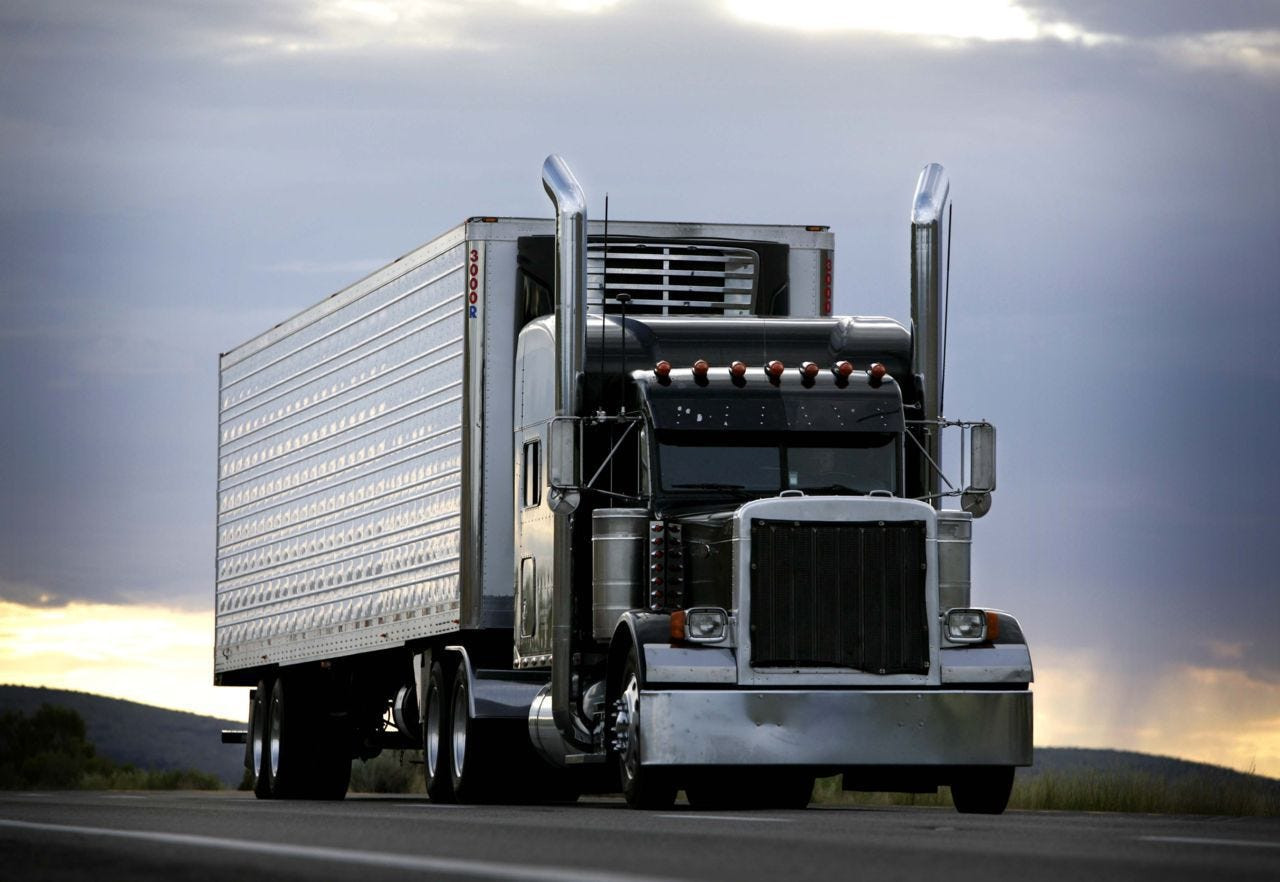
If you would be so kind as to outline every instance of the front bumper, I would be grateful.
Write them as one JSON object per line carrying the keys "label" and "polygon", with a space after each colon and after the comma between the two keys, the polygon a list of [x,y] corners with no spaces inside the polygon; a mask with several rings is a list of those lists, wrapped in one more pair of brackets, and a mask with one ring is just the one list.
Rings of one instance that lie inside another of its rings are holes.
{"label": "front bumper", "polygon": [[640,695],[641,763],[658,766],[753,765],[853,766],[882,765],[939,766],[986,765],[1027,766],[1032,762],[1032,694],[1027,691],[894,690],[890,691],[825,690],[648,690]]}

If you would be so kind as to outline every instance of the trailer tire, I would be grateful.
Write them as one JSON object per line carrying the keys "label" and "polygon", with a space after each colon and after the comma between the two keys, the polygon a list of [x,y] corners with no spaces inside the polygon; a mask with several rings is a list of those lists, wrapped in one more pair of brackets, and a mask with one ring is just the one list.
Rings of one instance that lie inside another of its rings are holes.
{"label": "trailer tire", "polygon": [[431,666],[424,704],[424,776],[428,796],[433,802],[452,803],[456,801],[449,770],[451,762],[449,751],[449,736],[450,730],[448,694],[445,688],[446,681],[443,666],[437,661]]}
{"label": "trailer tire", "polygon": [[260,680],[253,694],[250,711],[247,753],[247,766],[251,775],[255,796],[260,799],[267,799],[271,798],[266,771],[267,753],[267,712],[268,698],[272,684],[270,679]]}
{"label": "trailer tire", "polygon": [[[268,797],[274,799],[291,799],[301,796],[302,769],[301,764],[301,724],[292,699],[293,688],[286,689],[285,676],[279,675],[272,682],[267,703],[263,778]],[[290,677],[291,682],[296,678]]]}
{"label": "trailer tire", "polygon": [[491,801],[495,795],[494,763],[498,758],[490,731],[471,714],[470,688],[465,666],[459,665],[454,674],[449,706],[448,745],[448,773],[455,800],[460,803],[477,803]]}
{"label": "trailer tire", "polygon": [[302,672],[278,675],[272,684],[267,705],[263,778],[268,799],[343,799],[348,788],[351,763],[348,739],[342,719],[331,716],[316,683]]}
{"label": "trailer tire", "polygon": [[955,777],[950,786],[953,803],[959,813],[1000,815],[1005,811],[1011,794],[1016,769],[1012,766],[968,768]]}
{"label": "trailer tire", "polygon": [[622,792],[630,808],[652,810],[670,808],[674,802],[677,790],[672,774],[668,770],[642,766],[640,759],[641,748],[639,728],[640,712],[639,694],[643,684],[638,652],[633,645],[624,668],[612,718],[613,735],[623,738],[624,742],[621,750],[616,752]]}
{"label": "trailer tire", "polygon": [[312,771],[304,783],[302,795],[306,798],[322,800],[344,800],[349,787],[352,765],[351,741],[349,728],[344,717],[332,716],[323,705],[316,703],[314,707],[316,716],[313,721],[314,737],[311,760]]}

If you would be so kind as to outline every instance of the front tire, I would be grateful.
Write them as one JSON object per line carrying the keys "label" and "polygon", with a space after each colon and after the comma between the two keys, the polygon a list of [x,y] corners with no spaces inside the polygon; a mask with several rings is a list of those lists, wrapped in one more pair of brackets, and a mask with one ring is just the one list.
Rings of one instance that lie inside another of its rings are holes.
{"label": "front tire", "polygon": [[621,693],[616,701],[612,728],[623,795],[631,808],[651,810],[670,808],[675,800],[677,788],[668,770],[644,766],[641,762],[642,748],[640,737],[640,692],[643,684],[637,652],[633,646],[623,671]]}
{"label": "front tire", "polygon": [[982,767],[965,770],[954,779],[950,786],[953,803],[959,813],[1000,815],[1005,811],[1011,794],[1016,768],[1011,767]]}

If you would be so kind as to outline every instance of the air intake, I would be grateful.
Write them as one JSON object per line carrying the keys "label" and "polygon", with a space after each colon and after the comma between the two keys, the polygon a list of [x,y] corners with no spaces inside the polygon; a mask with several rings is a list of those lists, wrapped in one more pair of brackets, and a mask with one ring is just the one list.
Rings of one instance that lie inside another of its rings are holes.
{"label": "air intake", "polygon": [[628,314],[672,315],[755,315],[759,284],[759,256],[751,249],[724,245],[669,242],[609,241],[607,258],[603,242],[592,242],[588,248],[588,310],[598,313],[603,298],[606,312],[621,311],[615,296],[625,292],[632,298],[627,307]]}

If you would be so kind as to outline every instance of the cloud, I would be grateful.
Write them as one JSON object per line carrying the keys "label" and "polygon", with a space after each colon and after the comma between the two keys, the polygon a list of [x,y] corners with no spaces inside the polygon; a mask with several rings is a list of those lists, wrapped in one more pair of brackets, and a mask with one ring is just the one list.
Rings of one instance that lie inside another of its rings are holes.
{"label": "cloud", "polygon": [[1094,45],[1111,40],[1108,35],[1089,32],[1063,19],[1043,20],[1032,14],[1013,0],[971,0],[961,3],[944,0],[900,0],[878,3],[848,3],[841,0],[792,0],[783,4],[772,0],[726,0],[725,7],[730,14],[742,20],[775,27],[814,32],[854,32],[923,38],[944,43],[973,40],[990,42],[1043,40],[1050,39]]}
{"label": "cloud", "polygon": [[51,608],[64,606],[69,602],[64,596],[53,590],[31,582],[11,580],[0,578],[0,602],[9,601],[23,606],[42,607]]}
{"label": "cloud", "polygon": [[[1125,749],[1190,759],[1280,778],[1280,682],[1264,680],[1225,662],[1211,665],[1159,665],[1122,671],[1115,657],[1097,650],[1034,650],[1036,669],[1036,741],[1037,745]],[[1233,653],[1236,647],[1222,646],[1225,655]]]}
{"label": "cloud", "polygon": [[77,603],[55,609],[30,607],[0,601],[0,679],[9,684],[77,690],[229,719],[244,718],[246,694],[243,690],[217,688],[212,685],[213,641],[213,612],[182,612],[155,606],[130,607]]}

